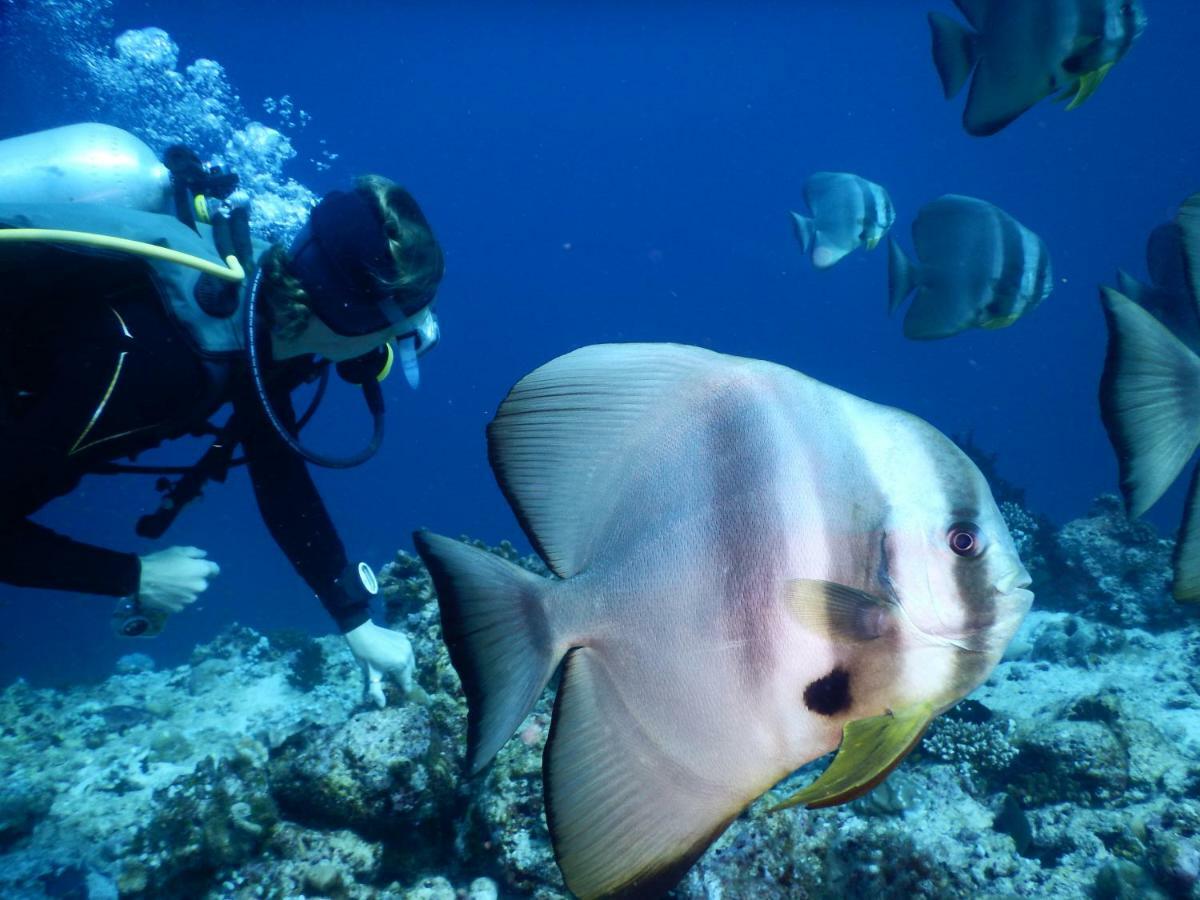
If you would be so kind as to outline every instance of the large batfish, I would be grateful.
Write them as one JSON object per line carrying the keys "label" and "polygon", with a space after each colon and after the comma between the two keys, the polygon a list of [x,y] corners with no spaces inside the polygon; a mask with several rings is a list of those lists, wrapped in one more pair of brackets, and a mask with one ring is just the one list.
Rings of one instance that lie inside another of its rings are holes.
{"label": "large batfish", "polygon": [[[1159,232],[1159,239],[1180,256],[1158,271],[1168,288],[1169,307],[1143,307],[1120,291],[1102,287],[1101,299],[1109,335],[1107,353],[1099,391],[1102,419],[1118,460],[1121,490],[1129,516],[1140,516],[1159,500],[1194,455],[1200,441],[1200,348],[1197,344],[1196,323],[1200,315],[1200,192],[1185,200],[1169,232]],[[1194,468],[1173,557],[1173,595],[1179,602],[1200,602],[1200,465]],[[1160,292],[1150,298],[1162,299]]]}
{"label": "large batfish", "polygon": [[1050,258],[1043,240],[1004,211],[985,201],[960,195],[945,195],[920,208],[911,230],[918,262],[914,265],[893,237],[889,239],[889,311],[895,311],[910,293],[916,293],[904,319],[904,334],[913,339],[940,339],[973,327],[992,329],[1007,327],[1037,306],[1053,289]]}
{"label": "large batfish", "polygon": [[963,116],[964,129],[973,136],[993,135],[1044,98],[1061,90],[1070,110],[1085,102],[1140,35],[1147,23],[1141,0],[954,0],[974,31],[937,12],[929,13],[933,56],[947,100],[955,95],[975,71]]}
{"label": "large batfish", "polygon": [[810,252],[813,265],[819,269],[829,268],[861,245],[871,250],[881,241],[894,222],[895,212],[888,192],[880,185],[850,173],[816,172],[807,179],[804,186],[804,199],[812,215],[807,217],[792,211],[794,231],[803,252]]}
{"label": "large batfish", "polygon": [[488,428],[489,454],[496,477],[532,544],[558,577],[546,580],[476,547],[421,531],[414,538],[437,589],[445,639],[469,702],[469,764],[480,771],[521,724],[555,671],[563,666],[543,766],[547,822],[566,885],[579,897],[654,897],[669,889],[745,807],[795,769],[841,745],[837,758],[816,782],[782,804],[831,805],[859,796],[879,782],[918,741],[928,723],[988,677],[1030,605],[1029,579],[982,474],[950,440],[915,416],[857,398],[779,365],[679,345],[631,344],[584,347],[538,368],[513,387]]}

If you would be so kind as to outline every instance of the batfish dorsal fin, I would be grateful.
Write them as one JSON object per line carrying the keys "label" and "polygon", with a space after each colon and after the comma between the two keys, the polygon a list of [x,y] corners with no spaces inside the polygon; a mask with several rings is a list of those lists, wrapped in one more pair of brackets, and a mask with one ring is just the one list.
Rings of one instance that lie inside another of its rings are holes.
{"label": "batfish dorsal fin", "polygon": [[697,348],[668,344],[608,344],[585,347],[555,359],[526,376],[510,391],[488,428],[489,458],[497,479],[529,539],[557,576],[568,578],[587,566],[599,538],[612,532],[612,514],[629,489],[629,473],[646,454],[663,453],[688,417],[689,397],[695,397],[685,386],[754,364]]}
{"label": "batfish dorsal fin", "polygon": [[834,760],[815,782],[772,808],[772,812],[802,804],[811,809],[827,807],[847,802],[865,794],[883,781],[915,746],[934,717],[932,704],[922,703],[900,710],[849,722],[843,727],[843,739]]}
{"label": "batfish dorsal fin", "polygon": [[600,655],[589,647],[569,652],[557,696],[549,739],[543,758],[547,820],[557,860],[570,890],[581,898],[657,898],[669,890],[731,821],[779,776],[777,772],[765,777],[762,784],[737,788],[720,777],[706,780],[663,752],[621,696]]}

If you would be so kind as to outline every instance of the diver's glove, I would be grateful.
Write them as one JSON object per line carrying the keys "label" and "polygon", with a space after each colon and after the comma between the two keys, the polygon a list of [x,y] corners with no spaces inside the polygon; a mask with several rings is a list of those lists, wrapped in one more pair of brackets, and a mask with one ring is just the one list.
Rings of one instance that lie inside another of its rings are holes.
{"label": "diver's glove", "polygon": [[396,679],[406,697],[414,693],[413,675],[415,662],[410,641],[404,634],[381,627],[368,620],[344,634],[347,644],[363,670],[367,695],[376,706],[382,708],[386,703],[383,687],[383,677],[389,673]]}
{"label": "diver's glove", "polygon": [[143,608],[174,614],[194,602],[220,570],[216,563],[206,559],[207,551],[191,546],[175,546],[140,557],[141,569],[137,601]]}

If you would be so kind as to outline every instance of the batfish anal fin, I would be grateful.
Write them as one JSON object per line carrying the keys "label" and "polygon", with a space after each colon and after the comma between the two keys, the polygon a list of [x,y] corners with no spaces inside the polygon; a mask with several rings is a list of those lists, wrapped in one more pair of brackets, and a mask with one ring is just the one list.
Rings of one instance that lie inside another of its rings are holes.
{"label": "batfish anal fin", "polygon": [[815,579],[797,579],[786,582],[786,596],[788,607],[794,619],[808,630],[841,644],[855,644],[877,639],[887,631],[891,623],[894,607],[891,601],[843,584]]}
{"label": "batfish anal fin", "polygon": [[1077,92],[1066,108],[1068,111],[1076,109],[1094,94],[1112,67],[1114,63],[1106,63],[1096,70],[1083,74],[1079,77]]}
{"label": "batfish anal fin", "polygon": [[923,703],[877,716],[848,722],[843,729],[843,738],[834,760],[815,782],[768,810],[772,812],[800,805],[813,809],[823,808],[848,802],[865,794],[882,782],[917,744],[934,717],[933,704]]}
{"label": "batfish anal fin", "polygon": [[557,860],[570,891],[581,898],[661,898],[739,813],[778,777],[765,760],[761,784],[732,785],[727,772],[710,772],[706,780],[678,759],[672,759],[629,709],[598,650],[585,646],[567,654],[543,761],[547,820]]}

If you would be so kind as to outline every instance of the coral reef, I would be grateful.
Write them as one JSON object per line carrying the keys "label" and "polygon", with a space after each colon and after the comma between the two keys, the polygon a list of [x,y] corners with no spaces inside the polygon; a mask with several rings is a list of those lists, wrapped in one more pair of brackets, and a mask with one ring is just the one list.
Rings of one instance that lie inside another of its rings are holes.
{"label": "coral reef", "polygon": [[[195,652],[188,665],[159,671],[148,658],[125,658],[105,683],[60,691],[11,684],[0,696],[0,894],[6,897],[384,898],[391,900],[567,896],[551,849],[542,800],[541,765],[552,705],[549,691],[490,767],[472,779],[463,772],[466,708],[440,632],[436,596],[420,560],[402,550],[380,575],[387,620],[412,637],[422,697],[407,704],[394,689],[384,710],[363,706],[358,669],[341,639],[283,632],[267,636],[236,626]],[[745,812],[696,864],[673,893],[676,898],[991,897],[1200,897],[1200,630],[1192,619],[1144,618],[1159,625],[1153,633],[1130,625],[1135,599],[1163,585],[1141,567],[1163,563],[1165,548],[1103,500],[1087,517],[1050,533],[1031,517],[1026,524],[1041,546],[1051,540],[1074,565],[1058,575],[1076,594],[1040,597],[1006,659],[975,695],[933,723],[922,746],[879,789],[847,806],[812,812],[768,808],[817,776],[824,760],[805,767]],[[543,564],[505,544],[492,550],[548,577]]]}
{"label": "coral reef", "polygon": [[1119,499],[1113,495],[1103,495],[1096,500],[1086,516],[1068,523],[1054,537],[1055,552],[1044,584],[1040,603],[1042,607],[1082,614],[1095,621],[1123,627],[1171,628],[1186,614],[1170,597],[1172,541],[1159,537],[1151,525],[1127,518]]}

